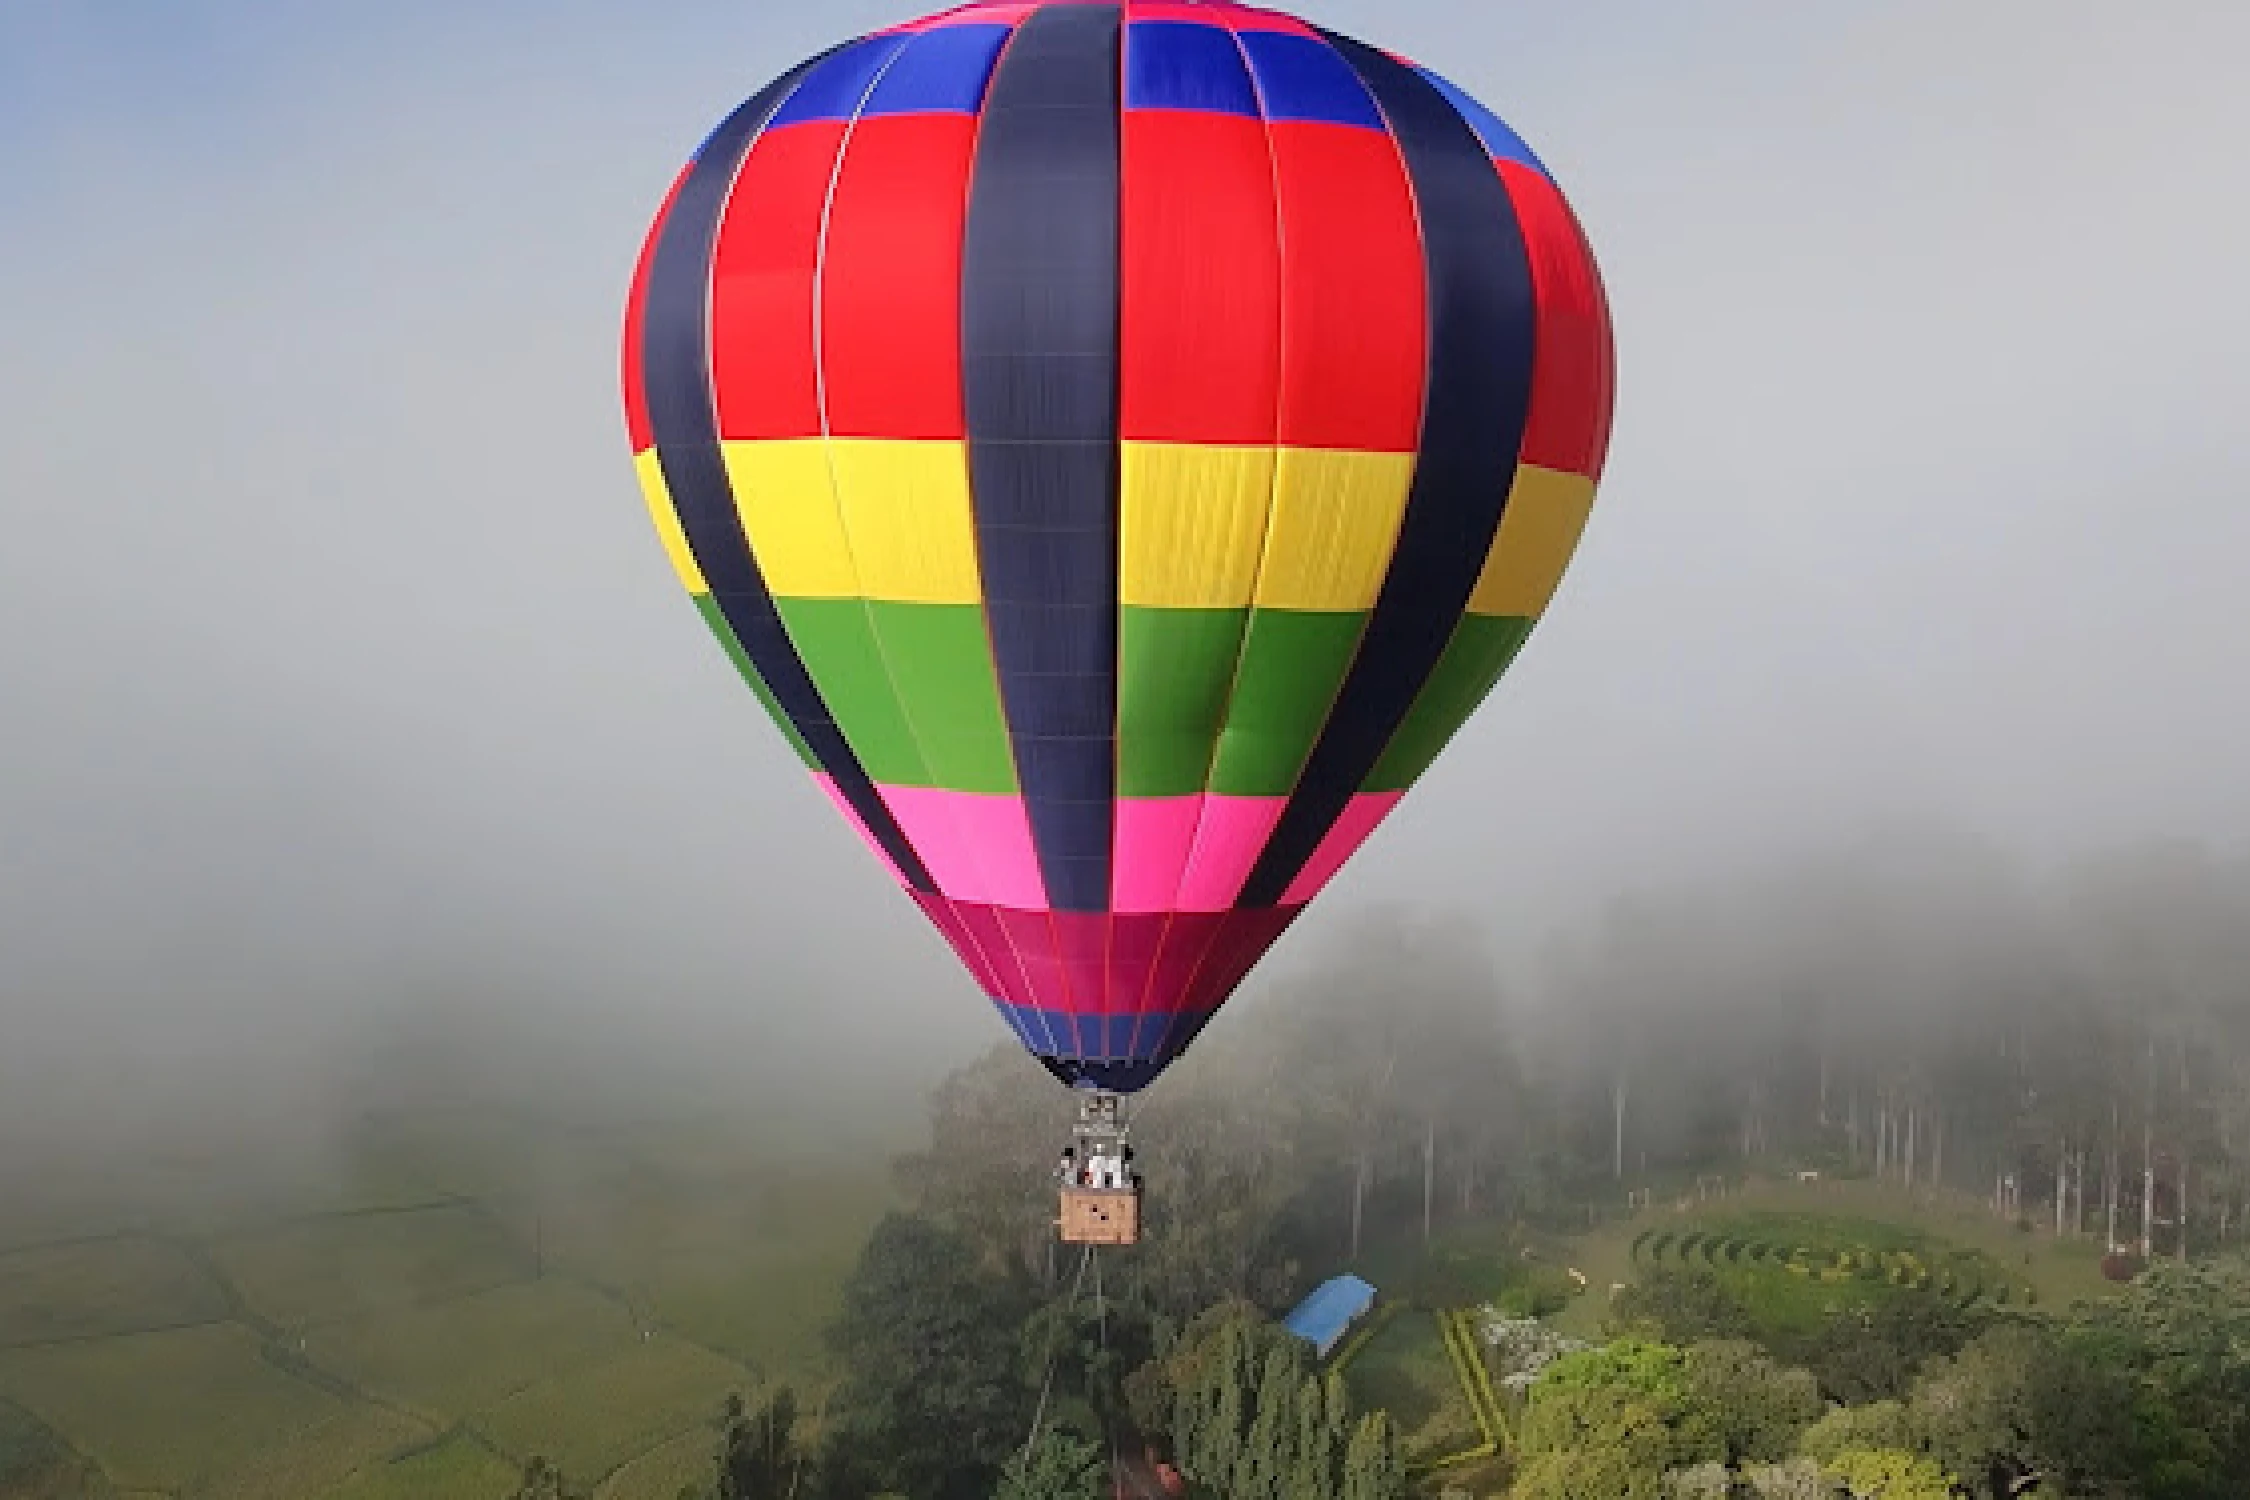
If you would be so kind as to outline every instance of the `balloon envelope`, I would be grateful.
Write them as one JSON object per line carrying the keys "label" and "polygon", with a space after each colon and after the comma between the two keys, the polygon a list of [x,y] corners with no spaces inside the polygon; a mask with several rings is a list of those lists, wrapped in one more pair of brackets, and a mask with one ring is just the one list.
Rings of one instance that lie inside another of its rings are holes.
{"label": "balloon envelope", "polygon": [[717,127],[676,182],[648,236],[628,307],[624,374],[629,433],[656,528],[709,627],[815,778],[939,930],[1024,1044],[1065,1082],[1131,1091],[1157,1077],[1429,765],[1506,668],[1547,606],[1588,516],[1610,429],[1614,361],[1606,305],[1586,239],[1548,171],[1503,122],[1427,69],[1273,11],[1193,0],[972,5],[844,43],[775,80]]}

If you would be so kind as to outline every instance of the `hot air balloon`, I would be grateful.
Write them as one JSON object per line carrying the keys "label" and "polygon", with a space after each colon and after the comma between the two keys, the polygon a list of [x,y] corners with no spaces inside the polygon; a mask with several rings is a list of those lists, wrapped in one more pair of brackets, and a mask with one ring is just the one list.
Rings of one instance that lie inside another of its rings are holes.
{"label": "hot air balloon", "polygon": [[1609,315],[1587,239],[1548,170],[1503,121],[1431,70],[1282,13],[1212,0],[971,4],[845,42],[795,67],[737,108],[705,141],[663,200],[634,275],[624,335],[624,402],[639,475],[660,539],[713,634],[817,782],[939,931],[1027,1050],[1084,1098],[1080,1138],[1107,1172],[1065,1212],[1066,1239],[1133,1238],[1138,1185],[1119,1165],[1120,1097],[1144,1088],[1190,1045],[1250,970],[1420,777],[1515,657],[1548,604],[1586,523],[1609,437],[1614,371]]}

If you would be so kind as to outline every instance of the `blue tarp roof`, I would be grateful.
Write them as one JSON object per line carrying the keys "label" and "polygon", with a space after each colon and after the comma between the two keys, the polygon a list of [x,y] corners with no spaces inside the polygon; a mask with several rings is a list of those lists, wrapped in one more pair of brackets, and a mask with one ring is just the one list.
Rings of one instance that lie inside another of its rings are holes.
{"label": "blue tarp roof", "polygon": [[1346,1274],[1331,1279],[1314,1290],[1284,1319],[1284,1325],[1290,1332],[1311,1342],[1320,1354],[1325,1355],[1351,1324],[1371,1307],[1376,1296],[1376,1288],[1356,1275]]}

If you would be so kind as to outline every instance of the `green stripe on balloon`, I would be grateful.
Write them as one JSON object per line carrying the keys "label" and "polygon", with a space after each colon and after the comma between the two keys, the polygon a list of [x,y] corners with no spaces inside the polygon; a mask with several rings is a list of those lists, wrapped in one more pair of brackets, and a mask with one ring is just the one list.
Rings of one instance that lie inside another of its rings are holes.
{"label": "green stripe on balloon", "polygon": [[713,598],[706,592],[691,595],[699,614],[737,670],[795,753],[809,770],[822,773],[825,769],[819,762],[750,659]]}
{"label": "green stripe on balloon", "polygon": [[1365,612],[1320,612],[1279,609],[1254,609],[1210,785],[1214,793],[1231,796],[1287,796],[1296,786],[1305,761],[1326,724],[1338,690],[1358,648],[1368,616]]}
{"label": "green stripe on balloon", "polygon": [[1016,793],[1015,773],[1001,716],[981,610],[976,605],[941,605],[855,599],[782,599],[777,603],[790,637],[846,740],[876,783],[999,795]]}
{"label": "green stripe on balloon", "polygon": [[1118,732],[1119,796],[1144,798],[1190,795],[1203,792],[1224,717],[1248,610],[1125,606],[1121,612]]}
{"label": "green stripe on balloon", "polygon": [[1403,792],[1417,781],[1501,677],[1528,638],[1534,622],[1528,618],[1472,615],[1463,616],[1439,661],[1363,786],[1364,792]]}

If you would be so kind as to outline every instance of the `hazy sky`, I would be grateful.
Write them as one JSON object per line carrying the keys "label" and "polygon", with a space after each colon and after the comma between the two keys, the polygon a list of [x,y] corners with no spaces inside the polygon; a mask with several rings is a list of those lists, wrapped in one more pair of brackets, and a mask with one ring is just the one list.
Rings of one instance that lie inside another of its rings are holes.
{"label": "hazy sky", "polygon": [[[820,45],[910,13],[872,0],[413,0],[383,5],[0,0],[0,1018],[16,1043],[62,1012],[161,1052],[314,1032],[368,999],[499,990],[670,1027],[722,1007],[866,1008],[870,1046],[906,1047],[959,1018],[1001,1036],[970,984],[801,773],[678,592],[632,483],[614,373],[624,286],[647,219],[683,157],[739,98]],[[1595,239],[1619,325],[1621,385],[1613,466],[1558,605],[1498,694],[1322,903],[1471,902],[1504,944],[1582,914],[1618,884],[1696,872],[1908,814],[1957,822],[2038,859],[2137,835],[2250,836],[2246,397],[2250,9],[2213,0],[1624,4],[1327,0],[1305,14],[1437,65],[1509,118],[1557,172]]]}

